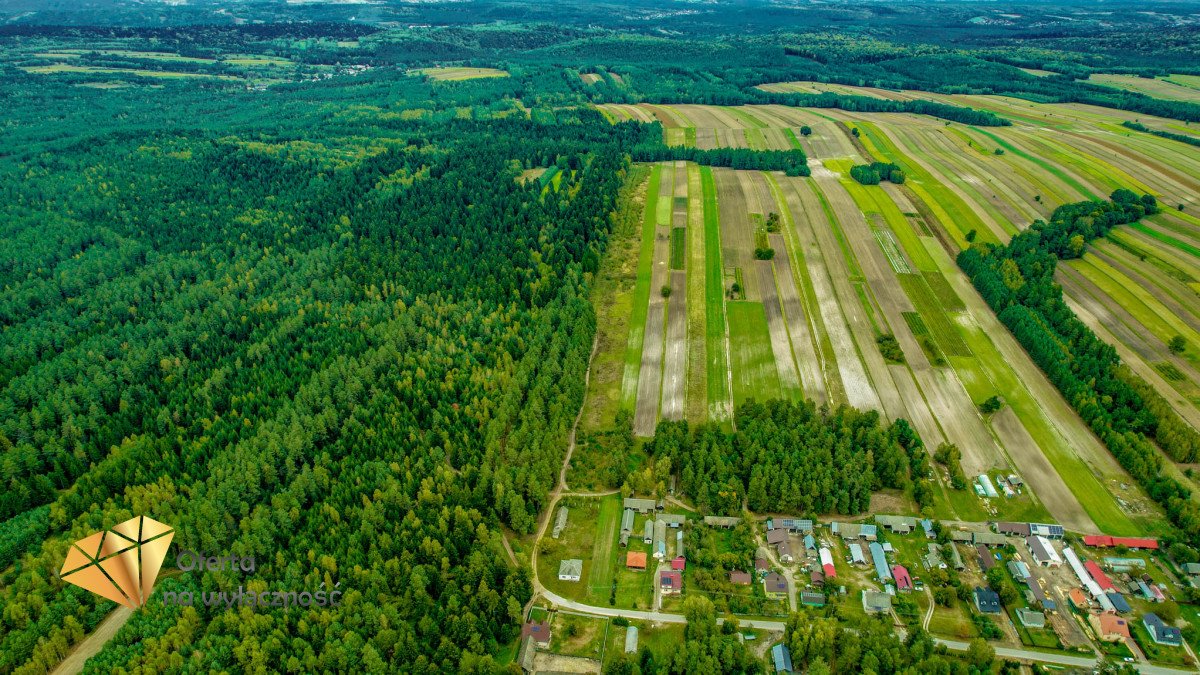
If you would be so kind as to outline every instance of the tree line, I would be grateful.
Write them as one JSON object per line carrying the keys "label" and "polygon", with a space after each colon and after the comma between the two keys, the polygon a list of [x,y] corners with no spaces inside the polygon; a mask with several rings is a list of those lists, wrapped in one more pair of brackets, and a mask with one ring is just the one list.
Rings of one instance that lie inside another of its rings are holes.
{"label": "tree line", "polygon": [[1165,510],[1186,541],[1195,547],[1200,541],[1200,511],[1187,488],[1163,471],[1164,460],[1158,448],[1177,461],[1193,461],[1200,456],[1200,436],[1144,381],[1121,364],[1115,349],[1102,341],[1075,315],[1063,299],[1062,288],[1053,282],[1057,261],[1081,257],[1088,242],[1122,224],[1131,223],[1159,210],[1155,198],[1122,189],[1114,192],[1108,202],[1087,201],[1059,206],[1047,222],[1040,221],[1013,237],[1007,245],[975,244],[958,255],[958,263],[990,306],[1068,401],[1126,469]]}

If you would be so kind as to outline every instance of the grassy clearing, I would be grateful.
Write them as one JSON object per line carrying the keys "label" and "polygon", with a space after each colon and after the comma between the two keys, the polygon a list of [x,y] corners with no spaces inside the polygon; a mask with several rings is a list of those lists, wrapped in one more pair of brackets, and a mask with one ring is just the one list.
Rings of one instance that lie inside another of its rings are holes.
{"label": "grassy clearing", "polygon": [[601,499],[592,551],[592,571],[588,578],[588,584],[594,596],[610,586],[613,580],[619,542],[619,530],[622,513],[622,503],[620,495],[611,495]]}
{"label": "grassy clearing", "polygon": [[715,420],[728,420],[731,414],[731,393],[729,387],[729,358],[727,349],[724,283],[716,187],[711,168],[706,166],[700,168],[703,203],[704,222],[705,336],[707,392],[709,418]]}
{"label": "grassy clearing", "polygon": [[750,399],[763,400],[782,397],[782,393],[763,306],[758,302],[734,301],[727,304],[733,371],[733,398],[736,406]]}
{"label": "grassy clearing", "polygon": [[550,651],[557,654],[596,659],[601,658],[604,647],[604,635],[609,626],[609,619],[561,612],[556,612],[554,621]]}
{"label": "grassy clearing", "polygon": [[630,314],[629,333],[625,353],[625,370],[621,388],[621,408],[632,411],[635,407],[649,299],[653,261],[654,237],[661,179],[661,166],[656,165],[652,167],[646,194],[646,204],[641,231],[641,243]]}
{"label": "grassy clearing", "polygon": [[509,73],[500,69],[488,68],[446,67],[435,67],[409,71],[410,75],[416,74],[425,76],[434,81],[461,81],[473,79],[503,77],[510,77]]}

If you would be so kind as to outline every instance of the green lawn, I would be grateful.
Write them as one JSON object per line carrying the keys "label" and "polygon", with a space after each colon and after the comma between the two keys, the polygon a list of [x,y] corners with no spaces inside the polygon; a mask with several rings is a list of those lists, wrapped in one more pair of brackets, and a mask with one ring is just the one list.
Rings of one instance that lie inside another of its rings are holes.
{"label": "green lawn", "polygon": [[636,404],[636,400],[650,290],[650,286],[653,263],[654,235],[661,178],[661,166],[655,164],[652,168],[646,192],[646,209],[642,224],[641,243],[637,273],[637,277],[632,300],[628,339],[625,352],[625,368],[621,389],[621,408],[632,411]]}
{"label": "green lawn", "polygon": [[727,305],[733,368],[733,398],[736,406],[752,398],[760,401],[783,396],[771,344],[764,310],[761,302],[731,301]]}
{"label": "green lawn", "polygon": [[621,549],[619,542],[620,521],[623,513],[621,496],[617,494],[601,498],[598,518],[596,522],[596,532],[592,549],[592,570],[587,582],[591,590],[590,596],[595,600],[598,596],[606,601],[609,595],[608,589],[612,583],[617,562],[618,553]]}

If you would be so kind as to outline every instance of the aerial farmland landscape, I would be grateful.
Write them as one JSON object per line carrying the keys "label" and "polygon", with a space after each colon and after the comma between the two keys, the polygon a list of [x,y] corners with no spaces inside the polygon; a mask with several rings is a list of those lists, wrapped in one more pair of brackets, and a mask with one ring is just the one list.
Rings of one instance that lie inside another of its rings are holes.
{"label": "aerial farmland landscape", "polygon": [[139,672],[466,673],[1179,673],[1200,671],[1200,3],[1190,2],[767,0],[458,1],[14,0],[0,3],[0,190],[0,674]]}

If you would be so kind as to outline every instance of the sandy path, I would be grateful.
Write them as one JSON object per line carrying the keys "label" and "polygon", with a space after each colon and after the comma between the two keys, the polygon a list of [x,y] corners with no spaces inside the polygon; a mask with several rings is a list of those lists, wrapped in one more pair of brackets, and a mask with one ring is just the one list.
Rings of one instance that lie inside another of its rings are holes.
{"label": "sandy path", "polygon": [[74,675],[82,671],[87,660],[99,653],[105,645],[133,615],[134,610],[124,606],[119,606],[99,624],[95,630],[76,646],[68,656],[52,671],[52,675]]}

